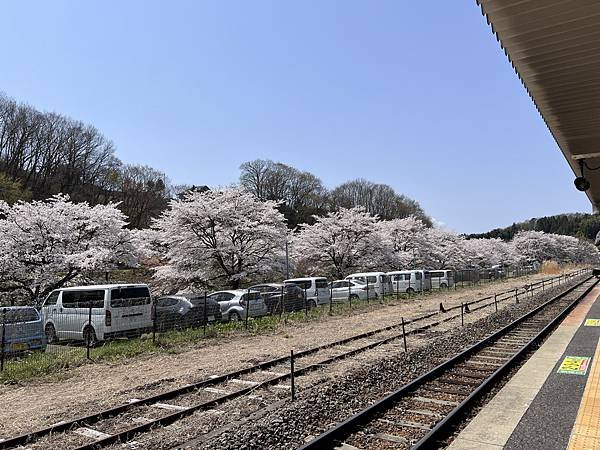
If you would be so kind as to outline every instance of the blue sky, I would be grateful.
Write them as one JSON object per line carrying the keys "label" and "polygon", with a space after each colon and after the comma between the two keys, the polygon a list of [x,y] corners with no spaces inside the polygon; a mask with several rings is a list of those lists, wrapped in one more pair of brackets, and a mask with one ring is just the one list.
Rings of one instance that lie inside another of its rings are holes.
{"label": "blue sky", "polygon": [[55,111],[93,124],[116,144],[118,156],[126,162],[147,164],[167,173],[173,183],[224,185],[237,181],[241,162],[258,158],[277,160],[317,174],[329,188],[357,176],[389,185],[418,201],[431,216],[458,232],[480,232],[532,217],[578,211],[591,211],[586,196],[573,188],[570,169],[492,35],[474,0],[425,2],[391,1],[227,1],[24,1],[3,3],[0,18],[0,92],[43,110]]}

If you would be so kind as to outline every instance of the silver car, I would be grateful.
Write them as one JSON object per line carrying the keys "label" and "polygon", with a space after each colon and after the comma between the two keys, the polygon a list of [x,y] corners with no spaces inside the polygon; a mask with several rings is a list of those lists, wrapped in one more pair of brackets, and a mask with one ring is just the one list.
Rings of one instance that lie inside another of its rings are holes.
{"label": "silver car", "polygon": [[223,321],[238,321],[246,318],[247,312],[249,317],[260,317],[268,314],[268,309],[260,292],[249,290],[244,290],[240,289],[236,290],[219,291],[210,294],[207,298],[217,301],[220,305]]}
{"label": "silver car", "polygon": [[377,294],[374,288],[369,286],[368,290],[366,285],[356,280],[337,280],[330,283],[328,286],[331,292],[331,295],[334,302],[341,302],[351,300],[367,300],[367,294],[369,298],[376,298]]}

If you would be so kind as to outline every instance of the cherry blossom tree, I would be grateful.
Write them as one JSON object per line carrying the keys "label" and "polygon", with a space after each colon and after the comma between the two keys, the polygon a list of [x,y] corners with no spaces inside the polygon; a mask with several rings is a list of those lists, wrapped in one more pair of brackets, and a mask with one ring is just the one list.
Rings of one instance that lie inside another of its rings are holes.
{"label": "cherry blossom tree", "polygon": [[282,268],[287,230],[284,217],[277,209],[278,203],[271,201],[260,201],[253,195],[236,188],[224,188],[202,192],[192,190],[183,195],[181,199],[171,200],[169,208],[154,222],[150,230],[138,234],[137,238],[145,242],[144,248],[159,257],[163,264],[156,269],[155,277],[162,282],[183,289],[198,286],[228,285],[233,288],[239,288],[242,281]]}
{"label": "cherry blossom tree", "polygon": [[378,222],[378,231],[381,240],[385,248],[385,263],[386,267],[392,270],[402,270],[410,267],[414,267],[422,262],[422,255],[427,252],[430,245],[427,240],[426,225],[419,219],[413,216],[405,218]]}
{"label": "cherry blossom tree", "polygon": [[291,255],[297,265],[313,275],[326,275],[340,278],[356,269],[367,269],[371,267],[380,267],[382,262],[385,258],[385,251],[377,226],[377,217],[370,215],[361,207],[349,208],[342,208],[323,217],[315,217],[315,223],[311,225],[302,225],[298,233],[292,238]]}
{"label": "cherry blossom tree", "polygon": [[124,214],[113,204],[91,206],[86,203],[72,203],[67,195],[57,195],[45,201],[18,202],[11,206],[4,202],[0,203],[0,290],[11,295],[24,295],[31,301],[42,298],[52,290],[62,286],[71,281],[86,271],[107,270],[119,264],[133,264],[135,260],[135,252]]}

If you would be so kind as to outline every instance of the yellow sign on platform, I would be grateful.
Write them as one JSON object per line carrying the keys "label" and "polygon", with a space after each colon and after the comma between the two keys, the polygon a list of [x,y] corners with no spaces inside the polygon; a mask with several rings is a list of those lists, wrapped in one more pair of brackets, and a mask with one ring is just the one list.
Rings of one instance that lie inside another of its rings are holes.
{"label": "yellow sign on platform", "polygon": [[600,327],[600,319],[587,319],[586,318],[584,326]]}
{"label": "yellow sign on platform", "polygon": [[557,373],[573,374],[580,375],[585,375],[589,366],[590,361],[591,357],[566,356],[561,365]]}

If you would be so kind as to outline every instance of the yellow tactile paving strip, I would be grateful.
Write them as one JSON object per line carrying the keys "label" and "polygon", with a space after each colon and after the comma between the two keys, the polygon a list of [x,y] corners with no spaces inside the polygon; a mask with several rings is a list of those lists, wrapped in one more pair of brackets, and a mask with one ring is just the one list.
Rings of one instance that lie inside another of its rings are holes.
{"label": "yellow tactile paving strip", "polygon": [[573,429],[568,449],[571,450],[587,450],[600,449],[600,364],[598,363],[600,356],[600,345],[598,345],[593,359],[592,366],[586,385],[578,412],[577,418]]}

